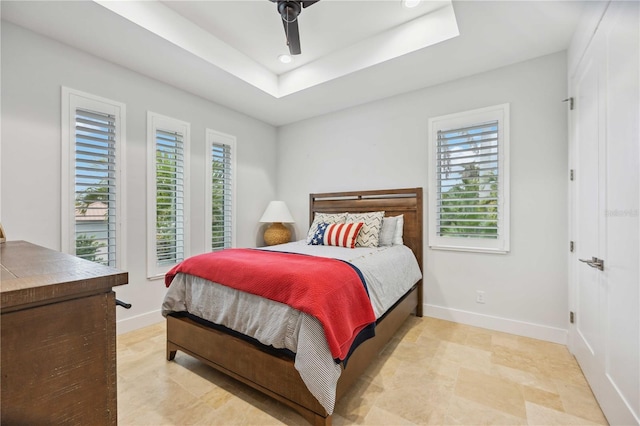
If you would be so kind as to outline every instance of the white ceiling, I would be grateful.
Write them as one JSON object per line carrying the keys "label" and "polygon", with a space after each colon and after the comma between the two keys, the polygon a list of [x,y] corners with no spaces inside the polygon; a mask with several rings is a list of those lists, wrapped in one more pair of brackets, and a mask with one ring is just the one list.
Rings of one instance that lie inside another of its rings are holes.
{"label": "white ceiling", "polygon": [[[172,7],[178,7],[184,16],[158,1],[131,2],[94,0],[104,7],[214,66],[235,76],[275,97],[280,98],[426,47],[459,35],[451,0],[425,2],[422,8],[404,9],[399,2],[380,1],[360,3],[361,7],[369,3],[368,13],[375,12],[374,16],[389,16],[389,19],[378,19],[375,28],[366,19],[364,24],[354,24],[351,17],[332,18],[316,12],[328,10],[324,5],[339,6],[339,11],[356,14],[358,2],[339,2],[327,0],[305,14],[305,28],[316,20],[319,24],[330,22],[343,29],[340,33],[333,28],[320,25],[304,39],[312,45],[301,55],[296,55],[293,64],[276,66],[277,57],[286,50],[282,35],[282,23],[274,9],[275,4],[267,1],[213,2],[171,2]],[[223,16],[237,16],[243,27],[225,25]],[[261,13],[251,15],[266,5],[271,7]],[[251,16],[245,21],[240,21],[243,13]],[[334,15],[338,9],[329,7],[329,11]],[[206,12],[211,19],[203,20]],[[198,19],[198,26],[190,19]],[[262,35],[273,35],[272,40]]]}
{"label": "white ceiling", "polygon": [[276,126],[282,125],[481,72],[566,49],[584,5],[579,1],[454,1],[425,1],[415,9],[404,9],[399,0],[323,0],[303,10],[299,17],[302,53],[288,66],[277,62],[277,55],[287,52],[283,27],[274,3],[267,0],[223,1],[12,1],[2,0],[2,18],[103,58]]}
{"label": "white ceiling", "polygon": [[279,54],[288,53],[285,35],[281,18],[277,11],[277,4],[270,1],[193,1],[162,1],[163,4],[225,43],[241,52],[274,73],[279,75],[325,56],[333,52],[352,45],[450,4],[450,0],[425,2],[421,7],[409,8],[403,7],[400,0],[394,1],[349,1],[323,0],[303,9],[299,17],[299,29],[301,37],[302,54],[296,57],[292,64],[282,64],[277,58]]}

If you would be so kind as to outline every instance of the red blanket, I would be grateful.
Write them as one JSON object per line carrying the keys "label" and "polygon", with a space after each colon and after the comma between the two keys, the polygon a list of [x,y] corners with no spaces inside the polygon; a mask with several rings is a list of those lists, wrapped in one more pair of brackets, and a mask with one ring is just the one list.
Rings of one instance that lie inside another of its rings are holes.
{"label": "red blanket", "polygon": [[177,273],[190,274],[249,293],[289,305],[318,319],[323,326],[329,347],[334,358],[344,361],[357,334],[365,327],[375,321],[375,316],[363,282],[358,272],[349,264],[340,260],[290,253],[273,252],[253,249],[229,249],[221,251],[194,256],[175,266],[164,276],[167,288]]}

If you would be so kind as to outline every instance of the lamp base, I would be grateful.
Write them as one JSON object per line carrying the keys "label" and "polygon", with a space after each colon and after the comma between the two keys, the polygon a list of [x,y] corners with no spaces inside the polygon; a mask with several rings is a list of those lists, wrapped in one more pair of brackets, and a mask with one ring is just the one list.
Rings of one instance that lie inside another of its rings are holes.
{"label": "lamp base", "polygon": [[264,235],[264,239],[265,243],[269,246],[286,243],[290,242],[290,237],[291,235],[289,229],[279,222],[275,222],[266,229]]}

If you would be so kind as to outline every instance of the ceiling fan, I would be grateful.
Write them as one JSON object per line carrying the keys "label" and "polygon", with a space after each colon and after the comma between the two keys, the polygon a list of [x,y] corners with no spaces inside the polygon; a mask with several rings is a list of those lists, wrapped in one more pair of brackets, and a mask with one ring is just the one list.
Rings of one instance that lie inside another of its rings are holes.
{"label": "ceiling fan", "polygon": [[306,0],[296,1],[274,0],[269,0],[277,4],[277,9],[282,18],[284,28],[287,42],[289,49],[291,55],[298,55],[301,53],[299,32],[298,23],[298,16],[303,8],[307,8],[320,0]]}

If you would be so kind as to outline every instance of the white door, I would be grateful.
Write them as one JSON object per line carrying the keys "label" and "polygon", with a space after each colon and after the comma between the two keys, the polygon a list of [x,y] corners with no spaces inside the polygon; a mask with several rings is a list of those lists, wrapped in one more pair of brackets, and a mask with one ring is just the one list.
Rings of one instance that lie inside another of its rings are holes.
{"label": "white door", "polygon": [[[573,295],[576,323],[570,330],[570,346],[609,422],[618,425],[640,424],[640,208],[640,105],[640,6],[638,2],[611,2],[571,82],[576,106],[572,116],[574,141],[573,146],[576,174],[573,211],[575,252],[572,257]],[[598,268],[602,259],[602,271]]]}
{"label": "white door", "polygon": [[578,69],[574,85],[574,96],[576,108],[573,114],[574,125],[576,165],[574,173],[575,207],[574,218],[576,226],[574,262],[583,261],[573,265],[577,282],[575,288],[575,331],[573,351],[587,377],[597,377],[599,350],[602,346],[602,334],[599,314],[601,299],[602,271],[584,262],[591,261],[593,257],[603,259],[604,255],[600,250],[600,240],[603,233],[601,227],[601,218],[600,195],[603,191],[600,180],[600,156],[603,139],[602,130],[604,128],[601,97],[602,62],[598,60],[601,45],[593,41],[590,46]]}

